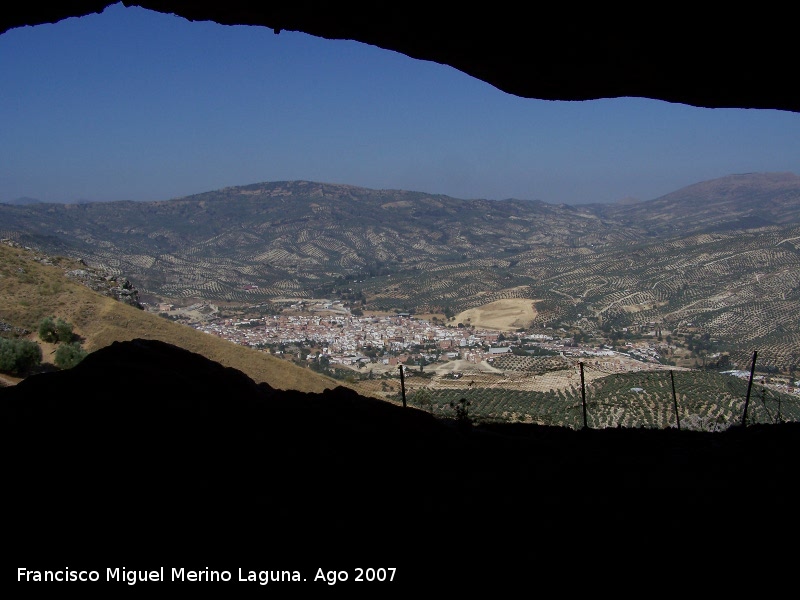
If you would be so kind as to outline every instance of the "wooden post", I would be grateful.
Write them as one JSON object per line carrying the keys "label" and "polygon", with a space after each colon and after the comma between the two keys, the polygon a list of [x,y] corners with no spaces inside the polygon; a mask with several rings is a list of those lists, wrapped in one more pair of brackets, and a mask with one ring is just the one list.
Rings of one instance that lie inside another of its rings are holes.
{"label": "wooden post", "polygon": [[587,415],[586,400],[584,380],[584,375],[583,362],[579,363],[580,368],[581,390],[582,395],[583,415],[583,428],[585,429],[588,427],[587,422]]}
{"label": "wooden post", "polygon": [[670,370],[670,373],[672,389],[673,403],[676,417],[677,429],[680,430],[680,421],[677,404],[675,387],[673,370]]}
{"label": "wooden post", "polygon": [[399,366],[401,385],[401,390],[403,407],[406,408],[406,395],[404,381],[404,372],[403,365]]}
{"label": "wooden post", "polygon": [[755,364],[756,364],[757,351],[754,351],[751,366],[750,374],[747,391],[744,409],[742,417],[742,427],[746,426],[746,422],[748,409],[749,401],[754,373]]}

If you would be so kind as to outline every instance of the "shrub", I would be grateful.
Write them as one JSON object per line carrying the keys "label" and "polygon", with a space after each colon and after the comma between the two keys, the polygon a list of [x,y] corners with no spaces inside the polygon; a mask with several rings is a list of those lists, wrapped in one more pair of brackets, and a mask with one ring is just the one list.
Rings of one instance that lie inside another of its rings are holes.
{"label": "shrub", "polygon": [[73,341],[73,328],[72,324],[64,321],[60,318],[56,320],[55,326],[56,334],[58,342],[69,343]]}
{"label": "shrub", "polygon": [[51,316],[43,318],[40,323],[38,331],[40,339],[49,343],[56,343],[60,342],[67,343],[71,343],[74,337],[72,324],[67,322],[60,318],[57,319]]}
{"label": "shrub", "polygon": [[55,343],[58,339],[54,317],[45,317],[40,323],[38,333],[41,340],[50,343]]}
{"label": "shrub", "polygon": [[465,398],[461,398],[458,402],[450,401],[449,405],[455,412],[456,423],[463,428],[470,428],[472,424],[472,419],[469,414],[469,410],[468,408],[472,403]]}
{"label": "shrub", "polygon": [[77,365],[89,354],[81,347],[79,343],[67,343],[59,345],[55,353],[54,360],[54,364],[61,369],[69,369]]}
{"label": "shrub", "polygon": [[0,338],[0,371],[15,375],[20,375],[41,364],[42,358],[42,352],[40,346],[35,342],[28,340],[6,339]]}

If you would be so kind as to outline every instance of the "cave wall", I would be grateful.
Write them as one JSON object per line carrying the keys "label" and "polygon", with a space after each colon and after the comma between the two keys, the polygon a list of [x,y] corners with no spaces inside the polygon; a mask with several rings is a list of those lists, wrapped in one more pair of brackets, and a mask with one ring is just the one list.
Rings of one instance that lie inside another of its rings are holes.
{"label": "cave wall", "polygon": [[[297,31],[328,39],[355,40],[420,59],[449,65],[515,96],[545,100],[575,101],[621,97],[641,97],[707,108],[773,109],[800,112],[800,93],[795,79],[796,59],[794,20],[788,10],[767,5],[749,6],[744,10],[703,10],[672,5],[647,5],[646,10],[602,4],[590,6],[573,5],[464,5],[442,7],[420,2],[388,3],[357,6],[339,3],[156,0],[121,4],[177,15],[192,21],[214,21],[224,25],[262,26],[275,31]],[[0,34],[13,28],[43,24],[100,12],[116,2],[92,0],[54,3],[32,2],[7,5],[0,16]]]}

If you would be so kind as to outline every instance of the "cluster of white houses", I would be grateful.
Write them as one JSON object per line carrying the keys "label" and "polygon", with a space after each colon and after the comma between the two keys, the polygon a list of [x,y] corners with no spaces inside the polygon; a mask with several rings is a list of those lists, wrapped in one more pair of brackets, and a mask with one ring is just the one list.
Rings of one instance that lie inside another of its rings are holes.
{"label": "cluster of white houses", "polygon": [[322,348],[324,353],[333,357],[363,353],[368,348],[388,353],[402,353],[419,346],[438,354],[457,353],[460,349],[496,345],[503,335],[498,331],[441,325],[402,314],[378,317],[359,317],[339,314],[315,315],[288,315],[282,314],[246,321],[236,321],[232,319],[218,319],[212,322],[194,324],[195,328],[244,345],[255,347],[304,344]]}
{"label": "cluster of white houses", "polygon": [[[427,361],[460,359],[478,363],[512,351],[513,346],[523,343],[532,343],[543,348],[571,354],[575,353],[601,355],[618,354],[608,349],[570,347],[571,339],[561,339],[557,333],[514,334],[491,330],[420,320],[404,313],[388,316],[354,316],[350,314],[311,314],[282,314],[245,321],[225,319],[193,324],[196,329],[254,348],[282,348],[298,351],[302,346],[317,348],[320,355],[327,357],[330,363],[348,365],[376,361],[389,365],[404,363],[411,357],[424,357]],[[639,356],[639,360],[657,362],[658,353],[651,349]],[[309,359],[317,358],[318,354],[310,354]]]}
{"label": "cluster of white houses", "polygon": [[[206,318],[185,323],[196,329],[245,346],[302,354],[302,348],[313,349],[307,353],[308,361],[325,356],[329,363],[354,366],[360,363],[377,362],[391,366],[422,358],[429,362],[461,359],[476,364],[510,352],[516,346],[526,344],[557,352],[565,356],[596,357],[596,364],[610,371],[638,370],[647,362],[650,368],[666,368],[661,361],[662,353],[675,346],[653,341],[625,344],[627,350],[621,353],[610,346],[596,347],[575,344],[564,329],[548,329],[538,333],[506,333],[446,322],[418,319],[406,313],[382,316],[358,316],[335,304],[308,312],[284,313],[245,321],[223,318]],[[799,381],[781,387],[781,391],[799,393]],[[158,305],[160,311],[169,313],[175,308],[171,305]],[[749,376],[749,372],[726,371],[730,375]],[[183,310],[206,308],[198,305]]]}
{"label": "cluster of white houses", "polygon": [[[289,315],[282,314],[246,321],[237,321],[230,319],[218,319],[212,322],[193,324],[196,329],[251,347],[307,345],[318,348],[333,362],[348,364],[366,358],[365,350],[375,350],[388,361],[415,350],[445,358],[467,358],[471,355],[473,360],[511,351],[511,343],[498,331],[448,325],[418,319],[402,313],[397,315],[376,317],[335,314],[317,315],[313,314]],[[553,336],[534,334],[525,338],[541,342],[553,341]]]}

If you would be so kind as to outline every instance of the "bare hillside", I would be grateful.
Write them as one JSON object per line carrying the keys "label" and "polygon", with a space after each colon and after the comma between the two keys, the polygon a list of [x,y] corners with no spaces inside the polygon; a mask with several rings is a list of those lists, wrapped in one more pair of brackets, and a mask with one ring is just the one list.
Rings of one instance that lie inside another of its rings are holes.
{"label": "bare hillside", "polygon": [[[139,338],[163,341],[199,354],[223,365],[236,367],[258,383],[266,383],[277,389],[290,389],[307,392],[319,392],[336,387],[338,382],[269,355],[161,318],[91,289],[68,274],[87,270],[86,266],[76,261],[62,257],[53,257],[22,248],[0,243],[0,320],[9,332],[38,341],[38,325],[44,317],[55,316],[71,323],[85,350],[92,352],[118,342]],[[43,346],[44,363],[52,363],[52,347]],[[114,281],[109,279],[109,289],[113,288]],[[14,382],[14,378],[6,378],[5,382]]]}

